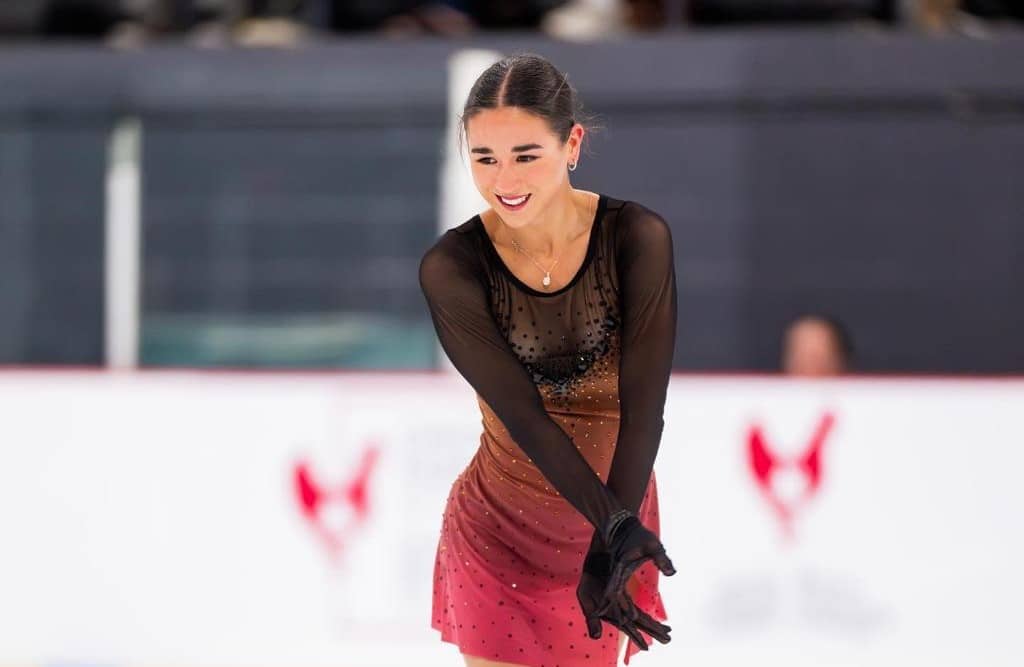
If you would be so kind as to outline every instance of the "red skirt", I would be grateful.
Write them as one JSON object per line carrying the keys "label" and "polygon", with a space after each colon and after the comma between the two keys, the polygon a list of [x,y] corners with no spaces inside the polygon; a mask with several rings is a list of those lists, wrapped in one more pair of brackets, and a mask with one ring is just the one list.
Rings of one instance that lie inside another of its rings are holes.
{"label": "red skirt", "polygon": [[[604,621],[601,639],[590,639],[575,594],[583,561],[594,527],[553,488],[515,444],[501,439],[501,428],[485,410],[485,417],[495,428],[484,433],[480,449],[454,482],[448,495],[434,564],[432,627],[440,631],[442,640],[457,645],[463,654],[534,667],[613,667],[617,666],[620,630]],[[617,431],[617,419],[588,420],[587,438],[575,438],[578,447],[604,482],[611,457],[606,443]],[[627,587],[638,607],[659,621],[668,620],[658,589],[660,570],[649,560],[636,570]],[[637,516],[648,529],[660,536],[656,481],[653,472]],[[630,640],[625,660],[640,651]],[[567,432],[574,431],[576,425],[568,424]]]}

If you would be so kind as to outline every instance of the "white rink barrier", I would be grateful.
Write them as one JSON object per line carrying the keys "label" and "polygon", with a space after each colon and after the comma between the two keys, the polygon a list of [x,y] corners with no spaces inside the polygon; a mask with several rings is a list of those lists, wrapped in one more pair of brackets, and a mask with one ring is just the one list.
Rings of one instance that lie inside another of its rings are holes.
{"label": "white rink barrier", "polygon": [[[472,391],[461,378],[427,374],[120,373],[0,371],[0,665],[64,665],[218,667],[429,665],[462,667],[458,652],[429,627],[432,564],[445,496],[478,445],[481,421]],[[679,572],[661,583],[674,640],[635,657],[638,667],[732,665],[841,666],[1024,665],[1024,569],[1024,380],[881,379],[805,382],[759,377],[672,377],[658,462],[663,541]]]}

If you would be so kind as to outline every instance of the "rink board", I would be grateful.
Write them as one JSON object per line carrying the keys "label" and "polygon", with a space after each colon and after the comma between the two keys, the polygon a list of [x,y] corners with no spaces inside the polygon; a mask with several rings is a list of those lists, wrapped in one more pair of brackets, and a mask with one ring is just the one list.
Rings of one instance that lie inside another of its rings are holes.
{"label": "rink board", "polygon": [[[481,420],[471,389],[460,379],[426,374],[310,374],[159,372],[128,374],[7,371],[0,381],[0,665],[241,666],[457,665],[458,652],[429,629],[431,569],[446,493],[479,444]],[[663,541],[679,572],[661,583],[674,641],[635,658],[637,665],[900,665],[1021,665],[1020,601],[1024,598],[1022,509],[1024,505],[1024,380],[872,379],[801,383],[767,377],[674,376],[671,383],[658,462]]]}

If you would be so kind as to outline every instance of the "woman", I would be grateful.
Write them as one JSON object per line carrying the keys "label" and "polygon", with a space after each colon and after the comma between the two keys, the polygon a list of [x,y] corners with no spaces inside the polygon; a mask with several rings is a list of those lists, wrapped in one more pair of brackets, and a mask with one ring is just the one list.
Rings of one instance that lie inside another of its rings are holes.
{"label": "woman", "polygon": [[[632,638],[625,662],[652,637],[666,644],[669,630],[658,588],[658,573],[675,574],[659,538],[657,491],[652,468],[663,428],[663,406],[672,363],[676,323],[676,292],[671,233],[664,219],[644,206],[572,187],[567,173],[577,166],[585,132],[576,95],[563,74],[539,55],[518,55],[497,62],[480,76],[469,94],[461,121],[469,143],[474,183],[491,208],[443,234],[421,259],[419,278],[442,348],[476,392],[484,427],[478,451],[450,489],[435,561],[432,626],[460,648],[468,666],[614,667],[626,637]],[[602,621],[621,631],[618,642],[605,638]]]}

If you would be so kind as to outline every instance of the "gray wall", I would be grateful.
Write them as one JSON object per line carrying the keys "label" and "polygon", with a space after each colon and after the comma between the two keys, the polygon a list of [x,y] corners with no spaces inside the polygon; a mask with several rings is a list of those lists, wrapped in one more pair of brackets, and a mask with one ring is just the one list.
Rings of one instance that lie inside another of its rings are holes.
{"label": "gray wall", "polygon": [[0,363],[99,363],[102,351],[102,182],[106,133],[118,115],[138,114],[144,122],[145,357],[149,363],[430,367],[433,335],[416,280],[416,264],[434,237],[448,53],[464,46],[540,51],[562,67],[606,125],[573,175],[577,186],[643,202],[665,215],[674,229],[680,296],[676,367],[682,369],[770,369],[775,364],[778,333],[788,318],[804,310],[826,310],[849,323],[864,371],[1024,372],[1024,230],[1024,35],[1008,32],[986,41],[886,33],[764,31],[669,34],[614,44],[570,45],[516,35],[477,41],[384,43],[362,39],[285,54],[263,51],[201,52],[169,49],[126,55],[77,49],[0,51]]}

